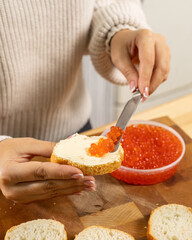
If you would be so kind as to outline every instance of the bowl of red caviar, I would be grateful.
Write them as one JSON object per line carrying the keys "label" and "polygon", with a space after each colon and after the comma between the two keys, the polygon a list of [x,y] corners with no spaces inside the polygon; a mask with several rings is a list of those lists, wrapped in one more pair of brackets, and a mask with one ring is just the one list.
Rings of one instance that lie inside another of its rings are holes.
{"label": "bowl of red caviar", "polygon": [[124,159],[120,168],[115,171],[111,173],[112,176],[127,183],[138,185],[149,185],[159,183],[165,181],[174,175],[181,160],[185,152],[185,145],[184,141],[178,132],[172,128],[168,126],[158,122],[152,121],[130,121],[126,128],[121,141],[122,146],[124,150]]}

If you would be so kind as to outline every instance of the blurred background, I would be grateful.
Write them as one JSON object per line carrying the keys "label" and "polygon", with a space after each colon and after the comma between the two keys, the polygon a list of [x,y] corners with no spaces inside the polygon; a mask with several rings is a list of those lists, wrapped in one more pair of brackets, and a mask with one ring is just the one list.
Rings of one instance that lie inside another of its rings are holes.
{"label": "blurred background", "polygon": [[[192,16],[191,18],[192,1],[190,0],[181,1],[177,0],[144,0],[142,5],[149,25],[150,25],[153,31],[164,35],[170,48],[172,57],[171,62],[171,69],[169,77],[167,81],[163,83],[149,99],[138,106],[137,113],[153,107],[172,100],[190,93],[192,93],[192,45],[191,47],[192,39]],[[110,122],[115,121],[118,117],[127,100],[130,98],[131,94],[128,86],[116,86],[103,79],[97,74],[92,65],[88,56],[85,56],[83,60],[85,79],[91,95],[92,101],[92,110],[91,121],[94,128]]]}

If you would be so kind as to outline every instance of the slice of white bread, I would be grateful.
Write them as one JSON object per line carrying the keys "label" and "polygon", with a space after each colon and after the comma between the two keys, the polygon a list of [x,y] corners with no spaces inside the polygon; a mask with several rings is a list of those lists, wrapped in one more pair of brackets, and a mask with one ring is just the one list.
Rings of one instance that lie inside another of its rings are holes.
{"label": "slice of white bread", "polygon": [[56,144],[53,151],[51,158],[51,162],[54,162],[64,164],[71,165],[80,169],[81,169],[84,175],[100,175],[111,172],[115,170],[120,167],[124,156],[124,152],[122,146],[119,146],[118,150],[114,152],[105,154],[101,157],[98,157],[89,155],[88,150],[92,142],[93,143],[97,143],[102,136],[96,136],[90,137],[83,135],[75,134],[70,138],[63,140]]}
{"label": "slice of white bread", "polygon": [[91,226],[85,229],[77,235],[76,234],[75,240],[134,240],[134,238],[129,234],[119,230],[106,228],[101,226]]}
{"label": "slice of white bread", "polygon": [[5,236],[4,240],[32,240],[36,239],[41,240],[67,240],[67,234],[64,228],[63,224],[57,221],[49,219],[39,219],[35,220],[29,221],[13,227],[8,230]]}
{"label": "slice of white bread", "polygon": [[148,224],[147,235],[147,239],[150,240],[192,240],[192,209],[182,205],[174,204],[168,204],[157,208],[157,209],[153,210],[150,216]]}

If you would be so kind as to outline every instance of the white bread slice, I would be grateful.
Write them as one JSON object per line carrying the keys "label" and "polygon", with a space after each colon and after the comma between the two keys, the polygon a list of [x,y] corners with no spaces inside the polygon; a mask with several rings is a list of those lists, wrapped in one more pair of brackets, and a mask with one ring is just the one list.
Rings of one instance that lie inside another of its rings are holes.
{"label": "white bread slice", "polygon": [[49,219],[39,219],[35,220],[29,221],[13,227],[8,230],[5,236],[4,240],[32,240],[36,239],[41,240],[67,240],[67,234],[64,228],[63,224],[57,221]]}
{"label": "white bread slice", "polygon": [[99,139],[104,136],[96,136],[90,137],[83,135],[75,134],[70,138],[63,140],[56,144],[53,151],[51,158],[51,162],[54,162],[64,164],[71,165],[80,169],[81,169],[84,175],[100,175],[111,172],[115,170],[120,167],[123,160],[124,154],[123,148],[120,145],[117,151],[110,153],[108,153],[101,157],[91,156],[87,153],[91,143],[97,143]]}
{"label": "white bread slice", "polygon": [[129,234],[119,230],[114,229],[110,229],[100,226],[91,226],[85,229],[77,235],[76,236],[74,240],[134,240],[134,238],[130,235]]}
{"label": "white bread slice", "polygon": [[149,223],[148,221],[147,238],[149,240],[192,240],[192,209],[182,205],[174,204],[168,204],[157,208],[157,209],[153,210],[150,216]]}

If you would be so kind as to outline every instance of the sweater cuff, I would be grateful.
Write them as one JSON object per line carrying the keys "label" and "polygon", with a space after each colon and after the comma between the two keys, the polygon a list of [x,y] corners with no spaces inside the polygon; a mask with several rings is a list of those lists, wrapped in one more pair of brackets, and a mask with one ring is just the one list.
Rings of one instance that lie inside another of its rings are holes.
{"label": "sweater cuff", "polygon": [[140,29],[150,29],[146,22],[145,17],[139,5],[133,2],[130,2],[126,0],[124,0],[117,2],[113,3],[106,6],[106,5],[97,9],[94,14],[92,24],[92,34],[89,46],[89,52],[94,66],[99,74],[106,79],[118,84],[127,84],[127,80],[119,70],[113,66],[109,53],[110,51],[110,41],[114,34],[123,29],[137,30]]}
{"label": "sweater cuff", "polygon": [[6,139],[12,138],[10,136],[0,135],[0,142]]}

